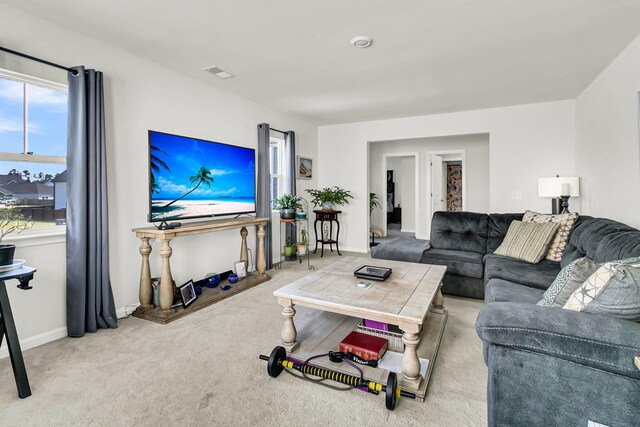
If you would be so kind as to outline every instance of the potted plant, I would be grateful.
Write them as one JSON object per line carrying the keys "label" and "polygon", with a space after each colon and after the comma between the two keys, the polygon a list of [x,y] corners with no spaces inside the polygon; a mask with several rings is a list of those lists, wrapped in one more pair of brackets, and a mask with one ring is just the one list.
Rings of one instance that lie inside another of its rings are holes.
{"label": "potted plant", "polygon": [[276,199],[275,204],[275,209],[280,211],[280,219],[295,219],[295,215],[296,209],[302,208],[300,203],[301,197],[294,195],[290,195],[285,194],[280,198]]}
{"label": "potted plant", "polygon": [[285,257],[289,257],[292,256],[293,252],[293,248],[290,237],[287,237],[286,242],[284,248],[284,253]]}
{"label": "potted plant", "polygon": [[2,239],[9,234],[14,232],[18,234],[27,229],[31,228],[35,223],[29,218],[25,218],[20,212],[15,210],[15,208],[0,208],[0,266],[13,265],[14,256],[16,245],[14,244],[2,244]]}
{"label": "potted plant", "polygon": [[314,189],[309,189],[305,190],[313,197],[311,201],[314,205],[314,207],[320,205],[323,210],[333,210],[334,206],[341,206],[349,203],[348,199],[352,199],[353,197],[350,192],[337,186],[327,187],[320,190]]}
{"label": "potted plant", "polygon": [[381,207],[378,196],[374,192],[370,193],[370,207],[369,205],[370,214],[370,216],[372,212],[376,207],[380,208]]}
{"label": "potted plant", "polygon": [[300,232],[300,240],[297,244],[297,253],[301,255],[306,255],[308,248],[308,234],[307,230],[303,228]]}

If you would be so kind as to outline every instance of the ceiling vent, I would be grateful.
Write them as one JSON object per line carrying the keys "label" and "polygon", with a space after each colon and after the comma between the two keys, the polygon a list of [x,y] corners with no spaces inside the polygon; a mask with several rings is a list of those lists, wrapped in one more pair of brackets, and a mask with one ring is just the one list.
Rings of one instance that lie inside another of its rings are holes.
{"label": "ceiling vent", "polygon": [[215,66],[210,66],[212,67],[207,67],[203,68],[203,70],[208,71],[212,73],[216,76],[222,79],[227,79],[235,77],[235,76]]}

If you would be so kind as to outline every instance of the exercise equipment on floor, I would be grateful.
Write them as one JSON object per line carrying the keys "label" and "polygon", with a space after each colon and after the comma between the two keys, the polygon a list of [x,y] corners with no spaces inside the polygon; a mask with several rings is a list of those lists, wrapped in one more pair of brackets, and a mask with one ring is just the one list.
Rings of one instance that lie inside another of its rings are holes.
{"label": "exercise equipment on floor", "polygon": [[[385,393],[385,404],[387,409],[394,410],[397,403],[397,398],[401,396],[415,399],[416,395],[403,390],[398,386],[397,377],[393,371],[388,374],[387,385],[364,379],[361,370],[349,361],[344,353],[334,352],[313,356],[303,362],[287,358],[285,347],[276,346],[271,353],[270,356],[260,355],[259,358],[268,362],[267,369],[268,375],[276,379],[285,369],[298,371],[305,375],[309,375],[333,381],[366,391],[370,393],[377,394],[381,391]],[[315,366],[308,363],[311,359],[328,356],[333,362],[346,362],[359,371],[360,376],[351,375]]]}

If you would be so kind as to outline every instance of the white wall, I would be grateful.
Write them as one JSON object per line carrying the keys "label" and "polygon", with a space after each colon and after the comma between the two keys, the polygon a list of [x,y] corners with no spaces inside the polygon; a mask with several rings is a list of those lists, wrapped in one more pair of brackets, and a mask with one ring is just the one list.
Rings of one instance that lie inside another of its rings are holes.
{"label": "white wall", "polygon": [[[413,227],[417,238],[429,239],[431,213],[429,204],[430,182],[428,164],[430,160],[429,152],[437,152],[457,150],[464,150],[465,154],[466,192],[465,196],[467,205],[463,208],[468,211],[481,212],[489,212],[490,190],[490,143],[488,134],[475,134],[471,135],[459,135],[440,137],[433,137],[388,141],[371,143],[369,149],[369,184],[372,192],[383,191],[385,184],[382,171],[384,156],[396,153],[418,153],[418,172],[419,216]],[[379,211],[374,211],[370,220],[372,225],[383,228],[384,218]],[[414,157],[409,157],[409,164],[405,167],[410,170],[411,182],[415,183],[414,166]],[[407,201],[403,196],[403,218],[406,208],[415,211],[415,205],[407,205]],[[411,188],[411,200],[415,201],[415,184]]]}
{"label": "white wall", "polygon": [[576,100],[576,170],[581,179],[581,196],[583,212],[595,216],[612,218],[636,227],[640,227],[640,191],[640,158],[638,134],[638,93],[640,89],[640,37],[638,37],[590,84]]}
{"label": "white wall", "polygon": [[[415,171],[416,168],[415,163],[416,156],[394,156],[384,157],[382,152],[377,148],[370,151],[370,159],[369,173],[370,191],[376,193],[380,199],[381,208],[375,208],[371,215],[371,224],[385,231],[386,214],[383,210],[385,206],[384,202],[386,199],[386,179],[382,178],[386,176],[386,171],[390,170],[394,172],[394,200],[393,207],[401,207],[401,232],[415,232],[415,203],[416,197],[415,188],[416,184]],[[371,184],[372,181],[371,176],[376,175],[373,180],[376,184],[375,189]],[[386,158],[386,169],[384,164]]]}
{"label": "white wall", "polygon": [[[368,227],[362,227],[359,218],[366,217],[368,210],[368,142],[441,136],[486,133],[490,134],[490,199],[489,208],[492,212],[523,211],[527,209],[549,211],[550,200],[537,198],[537,178],[575,173],[574,154],[574,100],[561,101],[463,112],[327,126],[318,127],[318,159],[319,185],[338,185],[352,191],[355,198],[348,206],[344,207],[341,222],[341,247],[346,250],[368,251]],[[579,202],[572,201],[572,207],[579,211]],[[523,196],[518,199],[511,198],[519,193]]]}
{"label": "white wall", "polygon": [[[124,306],[138,304],[138,282],[140,265],[139,242],[131,231],[133,227],[147,226],[148,166],[147,130],[151,129],[255,148],[257,144],[257,123],[267,122],[275,128],[296,131],[297,154],[316,158],[316,126],[204,84],[94,40],[0,4],[0,38],[3,46],[69,66],[80,64],[103,71],[105,79],[107,153],[109,185],[111,279],[116,305],[122,314]],[[9,290],[19,335],[27,347],[35,343],[65,335],[65,271],[64,238],[59,236],[48,240],[32,239],[18,247],[16,256],[27,260],[28,264],[38,268],[33,290],[28,292],[16,291],[12,285]],[[201,278],[206,272],[229,270],[240,255],[239,229],[179,238],[173,241],[172,271],[178,285],[192,278]],[[66,84],[65,72],[0,52],[0,67]],[[152,274],[157,277],[160,273],[159,246],[154,243],[151,256]],[[305,188],[315,187],[315,179],[311,181],[298,181],[300,195]],[[249,239],[250,247],[254,248],[255,232],[250,230]]]}

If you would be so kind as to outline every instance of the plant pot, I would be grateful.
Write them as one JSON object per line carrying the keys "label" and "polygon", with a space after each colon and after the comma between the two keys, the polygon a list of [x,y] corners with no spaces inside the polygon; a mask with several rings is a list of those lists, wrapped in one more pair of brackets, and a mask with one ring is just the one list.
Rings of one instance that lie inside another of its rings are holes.
{"label": "plant pot", "polygon": [[299,219],[305,219],[307,215],[306,212],[297,212],[296,214],[296,218]]}
{"label": "plant pot", "polygon": [[298,243],[297,246],[297,253],[300,255],[305,255],[307,254],[308,246],[309,245],[305,244]]}
{"label": "plant pot", "polygon": [[280,210],[280,218],[283,219],[295,219],[295,209],[284,209]]}
{"label": "plant pot", "polygon": [[285,246],[284,249],[284,255],[288,257],[292,255],[293,251],[293,247],[291,246]]}
{"label": "plant pot", "polygon": [[13,264],[14,256],[16,245],[14,244],[0,244],[0,266],[7,266]]}
{"label": "plant pot", "polygon": [[333,206],[334,206],[332,202],[323,202],[321,206],[322,208],[322,210],[333,210]]}

